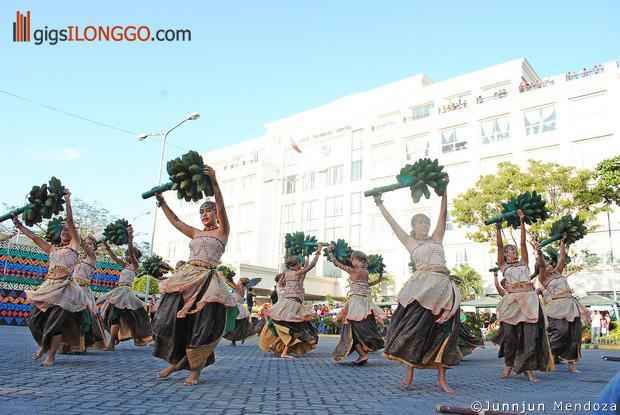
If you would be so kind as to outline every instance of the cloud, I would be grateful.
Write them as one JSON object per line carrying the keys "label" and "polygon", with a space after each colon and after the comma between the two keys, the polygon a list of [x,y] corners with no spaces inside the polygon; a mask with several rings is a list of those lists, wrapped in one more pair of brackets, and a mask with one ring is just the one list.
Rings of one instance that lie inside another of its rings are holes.
{"label": "cloud", "polygon": [[71,161],[79,159],[82,155],[82,151],[74,148],[66,148],[50,152],[40,152],[34,153],[33,157],[35,160],[51,162],[64,161]]}

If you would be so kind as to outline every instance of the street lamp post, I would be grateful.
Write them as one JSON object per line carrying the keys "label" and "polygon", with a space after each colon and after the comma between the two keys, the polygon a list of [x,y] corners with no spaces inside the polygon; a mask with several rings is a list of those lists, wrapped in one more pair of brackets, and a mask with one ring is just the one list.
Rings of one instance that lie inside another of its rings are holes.
{"label": "street lamp post", "polygon": [[[158,182],[158,186],[162,184],[163,162],[164,160],[165,146],[168,134],[187,121],[192,120],[196,120],[200,117],[199,113],[192,113],[164,133],[159,132],[155,133],[144,133],[137,136],[138,141],[142,141],[151,136],[162,136],[162,142],[159,169]],[[154,240],[156,228],[158,210],[155,206],[150,248],[152,253],[154,252]],[[149,301],[150,277],[147,273],[147,278],[145,292],[145,301],[147,305],[147,310],[150,308]]]}

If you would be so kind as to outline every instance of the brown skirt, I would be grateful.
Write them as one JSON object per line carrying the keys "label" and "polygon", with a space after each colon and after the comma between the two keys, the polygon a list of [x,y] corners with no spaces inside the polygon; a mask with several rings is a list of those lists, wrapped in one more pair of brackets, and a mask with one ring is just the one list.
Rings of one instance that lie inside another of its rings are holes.
{"label": "brown skirt", "polygon": [[277,321],[269,319],[262,329],[259,339],[259,348],[265,352],[270,351],[270,345],[280,338],[280,341],[273,352],[280,354],[283,352],[285,346],[288,346],[288,352],[298,354],[304,354],[315,348],[318,343],[318,333],[313,325],[309,321],[299,322]]}
{"label": "brown skirt", "polygon": [[235,326],[234,330],[230,332],[226,332],[223,337],[228,340],[234,341],[243,340],[250,337],[254,336],[256,333],[255,329],[252,325],[248,318],[235,320]]}
{"label": "brown skirt", "polygon": [[28,321],[28,325],[34,339],[44,352],[48,352],[51,342],[52,336],[61,335],[61,347],[65,345],[72,348],[80,348],[80,332],[82,312],[70,312],[56,305],[51,305],[44,311],[40,310],[36,305],[31,305],[31,311]]}
{"label": "brown skirt", "polygon": [[[186,317],[180,318],[176,315],[184,306],[183,294],[177,292],[162,295],[153,324],[153,332],[155,344],[153,350],[153,355],[172,364],[180,364],[180,369],[189,370],[201,369],[214,363],[215,359],[214,350],[224,333],[226,318],[226,305],[219,303],[207,303],[196,313],[189,313]],[[206,291],[213,277],[211,272],[200,288],[198,298],[202,297]],[[195,304],[190,311],[195,310]]]}
{"label": "brown skirt", "polygon": [[463,360],[465,356],[471,354],[474,349],[480,347],[484,348],[484,341],[481,335],[475,335],[471,334],[463,323],[459,320],[457,321],[458,331],[458,346],[460,354],[461,354],[460,359]]}
{"label": "brown skirt", "polygon": [[380,334],[375,318],[373,314],[369,314],[363,321],[351,321],[343,325],[341,333],[340,340],[332,354],[332,358],[337,361],[346,357],[355,351],[355,346],[359,344],[365,352],[374,352],[384,347],[384,341]]}
{"label": "brown skirt", "polygon": [[571,361],[579,361],[581,357],[582,324],[580,318],[576,318],[571,322],[565,319],[556,319],[548,317],[548,325],[547,330],[553,356],[557,357],[562,360]]}
{"label": "brown skirt", "polygon": [[506,367],[512,367],[514,372],[518,374],[529,370],[550,371],[554,370],[549,341],[545,330],[544,315],[541,307],[539,307],[539,317],[537,323],[530,323],[522,322],[516,325],[501,322],[499,330],[493,341],[499,343],[500,347],[498,357],[504,359]]}
{"label": "brown skirt", "polygon": [[414,300],[414,301],[405,307],[399,304],[391,319],[385,341],[384,356],[389,359],[417,368],[424,369],[442,367],[451,367],[459,364],[458,335],[458,329],[455,322],[459,320],[459,310],[444,323],[436,323],[437,316]]}
{"label": "brown skirt", "polygon": [[133,339],[136,346],[146,346],[153,341],[151,325],[147,314],[144,308],[134,310],[123,308],[117,308],[114,304],[106,303],[103,310],[103,321],[106,329],[110,332],[112,325],[119,325],[118,341],[124,341]]}

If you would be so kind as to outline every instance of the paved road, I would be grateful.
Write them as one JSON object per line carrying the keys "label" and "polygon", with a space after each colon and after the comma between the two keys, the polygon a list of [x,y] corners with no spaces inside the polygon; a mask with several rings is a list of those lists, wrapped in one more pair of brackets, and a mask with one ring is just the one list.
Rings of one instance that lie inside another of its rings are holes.
{"label": "paved road", "polygon": [[595,400],[604,386],[620,367],[620,363],[609,363],[599,359],[602,354],[620,355],[618,351],[584,351],[584,361],[578,366],[584,373],[577,375],[570,374],[562,364],[555,373],[542,373],[540,384],[529,384],[522,375],[506,380],[499,379],[503,363],[496,358],[497,348],[492,346],[474,352],[459,366],[448,372],[450,384],[457,390],[453,396],[444,395],[435,385],[436,375],[431,371],[417,371],[413,391],[401,391],[397,386],[404,373],[403,366],[385,359],[378,354],[373,355],[368,366],[359,368],[333,362],[329,356],[337,341],[335,337],[321,337],[318,349],[292,362],[275,358],[258,350],[255,338],[242,346],[230,347],[225,339],[216,350],[217,362],[204,372],[201,383],[195,387],[181,387],[183,374],[174,374],[169,380],[156,380],[155,375],[165,364],[150,355],[150,347],[140,348],[124,343],[114,352],[93,351],[81,356],[59,356],[55,367],[43,369],[29,359],[36,348],[27,328],[0,326],[0,414],[222,414],[432,414],[437,404],[468,406],[475,401],[545,404],[545,410],[540,406],[528,413],[572,414],[585,412],[554,409],[554,402],[582,403]]}

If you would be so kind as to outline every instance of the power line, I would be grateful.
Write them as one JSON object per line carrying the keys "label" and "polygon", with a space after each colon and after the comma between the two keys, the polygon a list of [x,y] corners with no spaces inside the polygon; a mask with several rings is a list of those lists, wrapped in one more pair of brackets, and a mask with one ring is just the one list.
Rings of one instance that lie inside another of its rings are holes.
{"label": "power line", "polygon": [[[24,97],[12,93],[4,90],[0,89],[0,93],[44,108],[84,121],[89,122],[102,127],[111,129],[126,133],[136,137],[138,133],[122,128],[105,123],[67,111]],[[167,145],[184,151],[189,151],[189,150],[171,143],[167,143]],[[155,137],[148,137],[151,140],[162,142],[162,139]]]}

